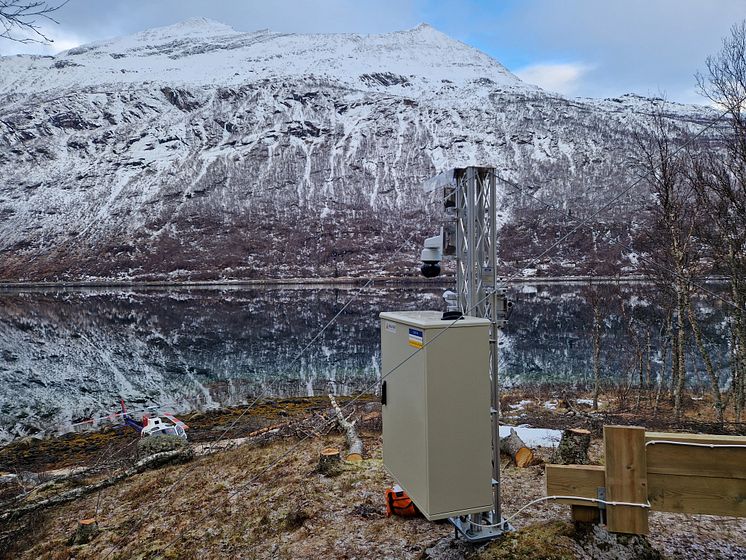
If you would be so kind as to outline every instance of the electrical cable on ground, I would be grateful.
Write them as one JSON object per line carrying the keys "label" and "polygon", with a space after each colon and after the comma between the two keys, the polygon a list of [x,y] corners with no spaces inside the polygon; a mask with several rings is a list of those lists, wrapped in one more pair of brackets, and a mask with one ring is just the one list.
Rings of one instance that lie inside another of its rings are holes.
{"label": "electrical cable on ground", "polygon": [[617,501],[610,501],[597,498],[592,498],[577,496],[559,495],[547,496],[538,498],[527,503],[510,516],[505,518],[503,523],[497,524],[481,524],[470,520],[468,521],[471,525],[483,528],[490,528],[501,527],[510,522],[525,510],[534,505],[545,501],[556,500],[572,500],[585,501],[595,503],[599,503],[610,506],[620,506],[639,507],[649,509],[652,507],[650,503],[640,503]]}

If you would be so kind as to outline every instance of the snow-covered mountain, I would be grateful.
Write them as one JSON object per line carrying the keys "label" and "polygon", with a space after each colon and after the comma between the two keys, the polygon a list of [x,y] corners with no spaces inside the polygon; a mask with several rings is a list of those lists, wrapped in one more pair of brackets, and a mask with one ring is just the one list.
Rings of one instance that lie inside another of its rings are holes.
{"label": "snow-covered mountain", "polygon": [[[382,35],[243,33],[211,20],[193,19],[171,26],[75,48],[52,57],[22,55],[0,58],[0,280],[119,279],[194,279],[341,276],[383,271],[388,274],[409,273],[418,252],[414,242],[398,260],[390,255],[412,231],[427,235],[439,219],[439,206],[420,191],[420,182],[446,168],[475,164],[492,166],[576,219],[606,201],[625,181],[632,131],[646,120],[648,101],[635,95],[605,100],[569,99],[523,83],[494,59],[427,26]],[[587,240],[571,242],[543,261],[548,272],[578,272],[607,259],[612,267],[630,265],[622,254],[604,255],[598,243],[626,236],[642,195],[639,190],[619,202]],[[540,219],[537,204],[505,187],[505,218],[511,222],[502,251],[506,262],[520,268],[559,227],[555,217]],[[669,105],[672,119],[691,129],[714,117],[705,107]]]}

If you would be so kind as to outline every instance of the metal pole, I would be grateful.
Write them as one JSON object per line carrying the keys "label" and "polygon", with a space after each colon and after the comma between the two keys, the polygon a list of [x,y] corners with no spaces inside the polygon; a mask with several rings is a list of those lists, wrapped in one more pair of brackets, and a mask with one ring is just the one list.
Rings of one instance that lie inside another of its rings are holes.
{"label": "metal pole", "polygon": [[502,523],[501,508],[500,467],[500,445],[499,422],[500,405],[499,394],[499,338],[498,315],[497,268],[497,239],[496,206],[497,199],[495,175],[493,171],[489,176],[489,211],[488,215],[489,229],[489,263],[491,267],[490,290],[490,316],[491,324],[490,343],[491,375],[491,403],[493,470],[493,523]]}
{"label": "metal pole", "polygon": [[455,193],[456,199],[456,220],[455,224],[456,242],[456,269],[457,283],[458,305],[462,313],[468,313],[465,308],[466,304],[464,296],[466,289],[464,284],[465,280],[464,267],[466,266],[465,257],[465,213],[466,209],[465,192],[466,184],[463,177],[459,173],[456,177],[457,184]]}
{"label": "metal pole", "polygon": [[[476,185],[476,171],[474,167],[467,167],[466,193],[467,203],[465,220],[466,228],[466,259],[467,263],[465,279],[466,287],[466,307],[465,314],[470,315],[477,314],[474,305],[477,300],[475,271],[477,254],[475,227],[475,223],[477,218],[476,207],[477,190]],[[482,264],[480,261],[479,265],[481,269]]]}

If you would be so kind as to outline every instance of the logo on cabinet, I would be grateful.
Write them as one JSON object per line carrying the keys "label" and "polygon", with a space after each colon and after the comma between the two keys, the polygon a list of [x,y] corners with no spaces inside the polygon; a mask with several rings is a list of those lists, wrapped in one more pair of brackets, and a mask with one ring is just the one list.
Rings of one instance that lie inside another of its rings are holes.
{"label": "logo on cabinet", "polygon": [[409,345],[419,349],[423,348],[424,344],[423,342],[424,338],[423,331],[417,329],[409,328],[409,336],[408,343]]}

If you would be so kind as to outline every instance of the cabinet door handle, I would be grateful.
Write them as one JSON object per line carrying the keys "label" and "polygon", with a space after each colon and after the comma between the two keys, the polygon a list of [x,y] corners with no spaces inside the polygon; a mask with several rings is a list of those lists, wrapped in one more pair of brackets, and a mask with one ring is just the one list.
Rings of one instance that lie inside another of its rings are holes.
{"label": "cabinet door handle", "polygon": [[381,393],[381,404],[386,406],[387,402],[387,383],[385,380],[382,382]]}

